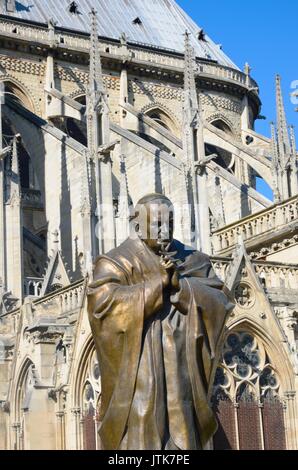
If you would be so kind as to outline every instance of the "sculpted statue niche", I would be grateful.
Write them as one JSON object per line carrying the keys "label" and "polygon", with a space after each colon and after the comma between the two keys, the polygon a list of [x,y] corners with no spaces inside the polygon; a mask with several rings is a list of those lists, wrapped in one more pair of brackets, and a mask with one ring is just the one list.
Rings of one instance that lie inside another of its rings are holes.
{"label": "sculpted statue niche", "polygon": [[216,277],[208,255],[187,248],[173,238],[174,216],[172,203],[164,195],[152,194],[141,199],[136,207],[134,225],[136,234],[105,256],[100,256],[95,263],[94,278],[89,290],[88,303],[88,312],[102,374],[102,396],[99,433],[103,450],[190,450],[203,449],[217,429],[217,424],[209,403],[220,350],[222,333],[227,315],[233,307],[224,291],[223,283]]}

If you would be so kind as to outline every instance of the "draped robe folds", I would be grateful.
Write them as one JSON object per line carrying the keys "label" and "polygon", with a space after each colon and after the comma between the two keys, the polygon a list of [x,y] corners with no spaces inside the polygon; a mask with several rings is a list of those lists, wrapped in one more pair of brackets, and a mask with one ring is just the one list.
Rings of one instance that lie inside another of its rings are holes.
{"label": "draped robe folds", "polygon": [[102,389],[99,432],[102,448],[108,450],[171,450],[190,450],[203,448],[217,430],[217,423],[209,404],[211,391],[218,360],[219,345],[227,315],[232,306],[223,290],[223,283],[215,276],[209,257],[199,252],[187,251],[180,242],[174,241],[172,248],[177,251],[180,267],[179,291],[175,292],[163,289],[159,258],[140,240],[127,239],[120,247],[113,250],[106,256],[99,257],[95,265],[93,282],[90,286],[88,297],[88,313],[101,370]]}

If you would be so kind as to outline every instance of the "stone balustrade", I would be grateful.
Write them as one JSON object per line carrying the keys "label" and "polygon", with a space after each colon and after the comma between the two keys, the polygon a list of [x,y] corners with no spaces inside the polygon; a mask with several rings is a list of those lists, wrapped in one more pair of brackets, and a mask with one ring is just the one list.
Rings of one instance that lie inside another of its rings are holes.
{"label": "stone balustrade", "polygon": [[236,82],[248,87],[253,88],[258,86],[255,80],[245,74],[239,70],[225,66],[217,64],[209,63],[199,63],[198,67],[199,75],[206,76],[204,75],[209,75],[213,77],[215,76],[219,79],[224,79]]}
{"label": "stone balustrade", "polygon": [[[289,265],[265,262],[252,262],[253,266],[262,286],[267,289],[284,289],[298,291],[298,267],[293,265]],[[213,256],[212,261],[213,268],[217,276],[225,283],[226,276],[232,259],[224,258],[214,258]]]}
{"label": "stone balustrade", "polygon": [[13,20],[1,19],[0,22],[0,29],[1,33],[5,33],[17,37],[38,41],[47,41],[49,37],[48,29],[37,26],[30,25],[26,25],[21,23],[16,24]]}
{"label": "stone balustrade", "polygon": [[71,289],[67,290],[60,294],[59,298],[61,307],[61,314],[76,310],[82,306],[83,297],[84,293],[84,286],[85,285],[81,284],[74,287]]}
{"label": "stone balustrade", "polygon": [[80,281],[65,288],[60,289],[41,298],[35,301],[35,305],[37,306],[41,304],[52,304],[56,302],[60,307],[57,313],[58,315],[62,315],[73,311],[73,312],[80,308],[81,308],[83,300],[85,289],[85,281]]}
{"label": "stone balustrade", "polygon": [[262,236],[268,235],[268,237],[273,235],[276,231],[281,229],[296,221],[298,222],[298,195],[289,200],[273,206],[258,213],[245,218],[245,219],[218,230],[213,233],[213,249],[215,254],[225,255],[231,253],[237,244],[241,236],[245,242],[256,240]]}
{"label": "stone balustrade", "polygon": [[[89,37],[83,34],[63,31],[58,29],[55,30],[54,38],[50,42],[49,31],[46,27],[30,25],[31,24],[16,23],[14,20],[0,19],[0,34],[42,44],[48,46],[53,42],[67,49],[85,52],[89,51],[90,47]],[[112,42],[107,39],[101,39],[101,52],[114,56],[122,56],[126,54],[132,53],[132,60],[136,59],[137,61],[149,64],[168,67],[182,73],[184,66],[184,59],[183,54],[179,54],[175,51],[152,46],[149,44],[143,44],[135,42],[130,42],[127,50],[119,43]],[[246,87],[257,87],[256,81],[239,70],[214,63],[197,60],[198,76],[205,77],[211,77],[231,81]]]}
{"label": "stone balustrade", "polygon": [[298,268],[294,266],[288,265],[281,265],[274,263],[253,263],[257,274],[263,287],[267,289],[288,289],[292,290],[297,291],[298,287]]}

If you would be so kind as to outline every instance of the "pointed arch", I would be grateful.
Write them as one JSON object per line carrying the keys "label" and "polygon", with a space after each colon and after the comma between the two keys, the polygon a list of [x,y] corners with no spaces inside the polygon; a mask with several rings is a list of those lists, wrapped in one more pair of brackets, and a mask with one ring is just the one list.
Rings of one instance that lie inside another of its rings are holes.
{"label": "pointed arch", "polygon": [[214,126],[215,127],[231,135],[235,135],[235,132],[234,127],[232,123],[224,114],[220,113],[217,113],[212,115],[207,118],[207,122]]}
{"label": "pointed arch", "polygon": [[175,135],[180,135],[180,127],[177,122],[173,114],[167,107],[160,103],[153,103],[141,109],[141,112],[152,119],[167,130],[171,132]]}
{"label": "pointed arch", "polygon": [[13,101],[20,103],[23,107],[36,114],[36,111],[38,107],[33,98],[28,88],[18,80],[14,78],[9,76],[10,77],[1,77],[1,81],[4,85],[4,91],[6,95],[11,97]]}
{"label": "pointed arch", "polygon": [[34,385],[30,379],[30,372],[34,366],[33,361],[27,356],[23,361],[19,371],[13,392],[13,408],[12,412],[13,420],[13,448],[16,450],[25,450],[26,432],[26,428],[25,415],[29,408]]}
{"label": "pointed arch", "polygon": [[21,395],[26,384],[26,381],[28,377],[28,373],[31,367],[34,367],[34,364],[32,360],[27,356],[23,361],[21,366],[20,366],[14,390],[13,400],[14,406],[13,410],[14,414],[14,417],[17,422],[18,418],[18,414],[20,413],[21,405]]}
{"label": "pointed arch", "polygon": [[99,421],[99,411],[101,395],[101,391],[100,370],[96,352],[92,335],[89,335],[82,350],[75,373],[74,380],[74,387],[73,402],[76,413],[76,421],[77,449],[92,450],[99,449],[100,445],[98,439],[97,429]]}
{"label": "pointed arch", "polygon": [[82,349],[76,370],[74,380],[74,391],[73,398],[74,402],[73,403],[74,407],[80,407],[81,403],[81,396],[80,398],[82,388],[82,384],[84,381],[87,373],[88,365],[88,361],[95,350],[94,341],[92,335],[89,335]]}

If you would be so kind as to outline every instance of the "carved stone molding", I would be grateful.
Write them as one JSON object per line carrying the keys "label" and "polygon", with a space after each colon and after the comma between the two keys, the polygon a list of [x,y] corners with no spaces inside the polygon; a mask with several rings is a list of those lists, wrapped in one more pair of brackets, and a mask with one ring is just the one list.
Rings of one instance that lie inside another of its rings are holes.
{"label": "carved stone molding", "polygon": [[234,295],[238,306],[243,309],[248,309],[252,308],[255,303],[255,296],[254,292],[252,288],[249,284],[241,282],[237,285],[236,286],[234,290]]}
{"label": "carved stone molding", "polygon": [[227,116],[222,113],[218,112],[219,113],[214,113],[207,117],[206,120],[209,123],[211,123],[217,120],[220,120],[227,124],[227,127],[228,125],[231,129],[233,133],[234,131],[235,133],[234,126],[231,120],[226,117]]}
{"label": "carved stone molding", "polygon": [[[85,88],[88,84],[89,79],[89,75],[88,70],[84,70],[73,67],[63,67],[60,65],[55,65],[55,76],[61,80],[70,82],[79,83],[84,86],[84,88],[79,88],[75,91],[70,94],[69,97],[74,98],[81,95],[86,93]],[[103,75],[103,81],[106,89],[111,90],[120,91],[120,78],[116,76]]]}
{"label": "carved stone molding", "polygon": [[5,70],[9,70],[22,73],[43,77],[45,74],[46,67],[44,63],[37,62],[22,58],[22,59],[1,55],[0,58],[0,64]]}
{"label": "carved stone molding", "polygon": [[238,114],[241,114],[242,110],[242,105],[240,101],[238,101],[219,96],[214,96],[201,93],[199,96],[200,101],[202,105],[202,106],[206,106],[215,108],[219,108],[234,112]]}
{"label": "carved stone molding", "polygon": [[164,86],[154,83],[129,80],[129,91],[138,94],[143,94],[148,96],[152,96],[155,98],[167,99],[172,100],[182,101],[183,96],[182,89],[174,87],[164,85]]}
{"label": "carved stone molding", "polygon": [[0,404],[0,410],[1,408],[3,412],[9,414],[10,412],[10,402],[8,401],[1,401]]}
{"label": "carved stone molding", "polygon": [[256,260],[265,257],[283,250],[292,246],[294,246],[298,244],[298,234],[291,237],[293,238],[288,239],[288,238],[280,242],[276,243],[276,242],[269,246],[261,248],[259,251],[256,251],[250,252],[250,255],[251,259]]}
{"label": "carved stone molding", "polygon": [[155,101],[152,103],[150,103],[145,106],[141,108],[140,113],[145,114],[149,112],[149,111],[157,109],[162,111],[168,115],[173,121],[173,122],[178,128],[181,124],[181,119],[176,116],[170,108],[163,103],[159,101]]}

